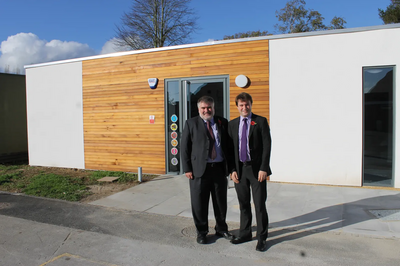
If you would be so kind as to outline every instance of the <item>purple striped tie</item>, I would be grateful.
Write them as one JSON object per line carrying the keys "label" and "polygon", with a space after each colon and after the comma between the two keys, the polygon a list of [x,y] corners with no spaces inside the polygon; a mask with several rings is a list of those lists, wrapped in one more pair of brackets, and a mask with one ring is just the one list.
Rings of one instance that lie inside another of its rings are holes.
{"label": "purple striped tie", "polygon": [[242,131],[241,140],[241,146],[240,159],[242,162],[246,162],[247,160],[247,118],[244,118],[243,121]]}

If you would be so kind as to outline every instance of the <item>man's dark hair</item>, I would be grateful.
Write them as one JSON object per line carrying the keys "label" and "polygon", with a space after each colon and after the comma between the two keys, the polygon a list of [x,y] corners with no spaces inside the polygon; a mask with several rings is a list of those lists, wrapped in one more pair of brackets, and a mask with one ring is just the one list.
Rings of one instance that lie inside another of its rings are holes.
{"label": "man's dark hair", "polygon": [[253,104],[253,101],[251,95],[245,92],[244,92],[240,93],[240,94],[236,96],[235,100],[236,106],[238,106],[238,102],[239,100],[244,101],[250,101],[251,104]]}
{"label": "man's dark hair", "polygon": [[208,96],[203,96],[199,98],[197,102],[198,107],[200,103],[203,102],[207,104],[214,104],[214,99],[212,97]]}

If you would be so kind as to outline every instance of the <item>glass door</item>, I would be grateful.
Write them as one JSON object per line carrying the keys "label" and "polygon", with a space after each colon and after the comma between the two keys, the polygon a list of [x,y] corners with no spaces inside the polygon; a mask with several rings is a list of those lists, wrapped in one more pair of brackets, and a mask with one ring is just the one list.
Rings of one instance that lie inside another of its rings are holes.
{"label": "glass door", "polygon": [[212,77],[191,78],[171,79],[165,80],[165,96],[166,108],[165,112],[166,130],[166,167],[167,173],[174,173],[181,174],[182,172],[180,161],[180,138],[186,120],[198,115],[197,100],[201,97],[207,95],[213,97],[215,104],[215,115],[226,117],[229,112],[228,85],[228,76],[214,76]]}
{"label": "glass door", "polygon": [[363,141],[364,146],[363,151],[363,186],[393,186],[393,112],[394,108],[393,103],[394,80],[393,77],[394,67],[388,67],[369,67],[363,68],[363,85],[364,101],[363,105],[364,117]]}

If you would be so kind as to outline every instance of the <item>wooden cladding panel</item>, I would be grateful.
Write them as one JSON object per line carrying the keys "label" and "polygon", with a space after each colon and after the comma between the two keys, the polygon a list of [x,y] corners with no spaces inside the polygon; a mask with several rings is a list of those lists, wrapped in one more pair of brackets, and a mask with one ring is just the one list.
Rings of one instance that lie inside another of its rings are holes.
{"label": "wooden cladding panel", "polygon": [[[144,173],[152,173],[161,174],[165,173],[165,132],[164,109],[164,79],[174,78],[223,75],[229,75],[230,99],[230,118],[236,118],[238,114],[234,101],[236,95],[243,91],[250,93],[253,98],[253,111],[258,114],[269,117],[269,51],[267,39],[258,41],[240,42],[163,51],[89,60],[82,62],[83,74],[83,109],[85,153],[85,168],[90,169],[137,172],[138,167],[142,167]],[[244,74],[249,78],[251,83],[249,87],[244,89],[236,87],[235,79],[238,74]],[[148,85],[147,79],[156,76],[159,80],[157,89],[151,90]],[[155,124],[149,124],[149,115],[155,115]]]}

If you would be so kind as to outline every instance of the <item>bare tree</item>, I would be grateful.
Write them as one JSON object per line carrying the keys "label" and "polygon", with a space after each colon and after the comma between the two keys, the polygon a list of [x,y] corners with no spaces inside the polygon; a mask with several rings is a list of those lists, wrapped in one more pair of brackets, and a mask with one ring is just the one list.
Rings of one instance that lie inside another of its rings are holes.
{"label": "bare tree", "polygon": [[116,44],[119,46],[128,46],[135,50],[142,49],[182,44],[187,43],[190,39],[190,34],[196,30],[196,24],[197,18],[194,13],[193,9],[189,8],[189,4],[192,0],[132,0],[132,5],[130,11],[122,15],[122,25],[116,27]]}

